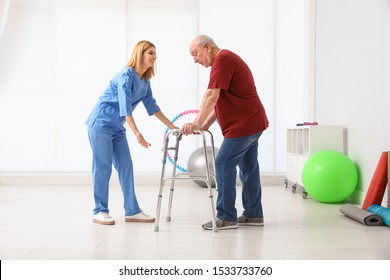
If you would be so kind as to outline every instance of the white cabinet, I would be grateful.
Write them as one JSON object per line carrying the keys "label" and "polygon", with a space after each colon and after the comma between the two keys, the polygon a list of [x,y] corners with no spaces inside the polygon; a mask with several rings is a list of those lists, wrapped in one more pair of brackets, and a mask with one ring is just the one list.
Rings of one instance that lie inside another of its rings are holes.
{"label": "white cabinet", "polygon": [[[285,187],[287,187],[290,181],[292,185],[292,192],[296,191],[297,186],[303,187],[301,176],[303,167],[307,159],[313,154],[322,150],[334,150],[344,152],[343,128],[342,126],[312,125],[304,126],[297,126],[293,128],[287,129],[287,159]],[[304,190],[303,197],[307,198],[307,194]]]}

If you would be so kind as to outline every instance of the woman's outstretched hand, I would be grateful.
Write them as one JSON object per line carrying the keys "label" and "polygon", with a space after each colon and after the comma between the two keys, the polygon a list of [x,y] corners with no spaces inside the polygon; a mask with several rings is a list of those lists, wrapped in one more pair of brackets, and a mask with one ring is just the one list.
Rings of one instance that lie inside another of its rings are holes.
{"label": "woman's outstretched hand", "polygon": [[147,147],[151,146],[151,144],[147,142],[144,138],[142,134],[140,134],[140,133],[136,135],[137,140],[139,144],[146,148],[149,148]]}

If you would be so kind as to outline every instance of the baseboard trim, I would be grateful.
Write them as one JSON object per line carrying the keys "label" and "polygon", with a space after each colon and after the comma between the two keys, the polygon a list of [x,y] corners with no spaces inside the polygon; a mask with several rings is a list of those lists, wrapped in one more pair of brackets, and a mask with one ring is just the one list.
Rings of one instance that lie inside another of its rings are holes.
{"label": "baseboard trim", "polygon": [[[91,174],[85,173],[14,173],[0,174],[0,186],[88,186],[92,185],[92,179]],[[135,173],[134,180],[136,185],[158,185],[162,175],[158,173]],[[261,183],[265,186],[282,186],[285,178],[284,173],[261,173]],[[119,181],[116,173],[112,173],[110,184],[113,185],[119,185]],[[179,182],[181,184],[194,184],[192,181],[187,180]],[[238,179],[238,184],[240,184]]]}

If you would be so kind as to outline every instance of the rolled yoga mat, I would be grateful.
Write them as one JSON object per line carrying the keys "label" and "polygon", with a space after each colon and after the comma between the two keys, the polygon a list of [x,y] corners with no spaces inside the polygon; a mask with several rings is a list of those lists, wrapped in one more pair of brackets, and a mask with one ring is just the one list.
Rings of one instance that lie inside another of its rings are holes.
{"label": "rolled yoga mat", "polygon": [[340,208],[340,212],[344,214],[344,215],[357,221],[368,226],[382,226],[383,224],[383,219],[378,215],[368,211],[362,209],[350,204],[345,204]]}
{"label": "rolled yoga mat", "polygon": [[382,152],[381,156],[371,181],[364,201],[361,209],[367,210],[368,207],[374,204],[381,204],[387,185],[388,181],[387,174],[388,176],[388,152]]}
{"label": "rolled yoga mat", "polygon": [[390,226],[390,209],[376,204],[375,204],[368,207],[368,211],[373,213],[381,217],[382,218],[385,225]]}

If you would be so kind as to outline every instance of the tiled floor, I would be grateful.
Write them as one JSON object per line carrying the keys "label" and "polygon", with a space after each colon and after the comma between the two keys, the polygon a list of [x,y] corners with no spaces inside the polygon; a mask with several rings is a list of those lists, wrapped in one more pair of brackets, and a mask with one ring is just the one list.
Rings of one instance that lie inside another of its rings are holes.
{"label": "tiled floor", "polygon": [[[368,227],[344,216],[339,211],[341,204],[321,204],[310,198],[304,200],[300,193],[292,193],[290,188],[279,186],[263,186],[263,204],[265,216],[265,226],[261,228],[241,227],[237,230],[221,231],[217,233],[203,230],[201,224],[210,220],[210,208],[207,190],[196,185],[178,185],[176,185],[171,224],[165,221],[168,201],[168,186],[164,192],[159,233],[154,231],[154,224],[125,223],[122,207],[122,195],[118,186],[112,186],[110,197],[110,210],[117,223],[113,226],[104,226],[92,223],[92,187],[82,186],[0,186],[0,260],[138,260],[243,260],[250,259],[281,260],[379,260],[390,260],[390,228],[386,226],[378,227]],[[158,186],[138,186],[136,190],[140,205],[147,214],[155,215],[158,190]],[[239,195],[237,201],[238,212],[242,211]],[[240,195],[241,188],[237,188]]]}

